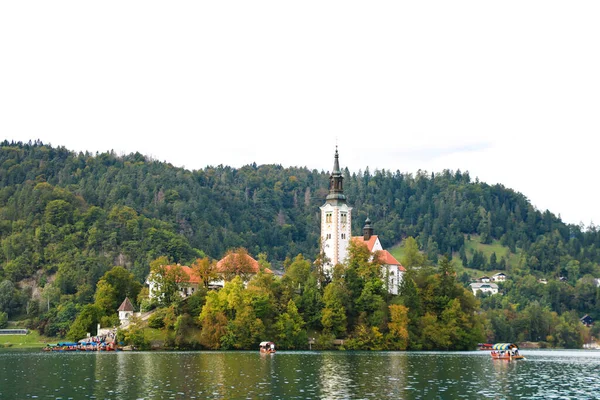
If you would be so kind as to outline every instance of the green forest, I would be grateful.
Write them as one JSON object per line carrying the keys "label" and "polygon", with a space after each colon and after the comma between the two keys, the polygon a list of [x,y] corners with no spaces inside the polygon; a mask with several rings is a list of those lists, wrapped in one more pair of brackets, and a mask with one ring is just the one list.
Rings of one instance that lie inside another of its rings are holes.
{"label": "green forest", "polygon": [[[0,142],[0,328],[14,320],[49,337],[76,337],[95,330],[95,324],[109,325],[118,322],[116,310],[126,295],[139,306],[157,309],[147,325],[123,333],[126,340],[143,348],[159,337],[171,348],[252,349],[262,340],[276,340],[281,348],[298,349],[308,348],[308,337],[315,338],[316,348],[332,348],[335,339],[344,339],[343,349],[472,349],[480,341],[533,341],[556,347],[578,348],[598,331],[582,325],[579,319],[586,314],[598,319],[600,234],[596,226],[565,225],[553,212],[537,210],[524,195],[501,185],[489,185],[461,171],[409,172],[364,169],[355,173],[343,168],[345,194],[353,208],[352,231],[358,236],[368,215],[384,247],[398,249],[399,259],[407,270],[399,296],[390,296],[383,287],[377,263],[359,246],[354,246],[347,264],[337,266],[331,282],[324,283],[319,276],[319,209],[328,193],[329,172],[273,165],[248,165],[238,169],[221,165],[190,171],[138,154],[82,153],[37,142],[20,143]],[[162,302],[150,302],[144,282],[151,270],[163,264],[210,265],[233,249],[244,249],[264,266],[281,274],[258,273],[245,287],[240,276],[232,279],[219,291],[203,289],[186,299],[167,295]],[[468,285],[476,278],[502,271],[508,276],[497,295],[472,295]]]}

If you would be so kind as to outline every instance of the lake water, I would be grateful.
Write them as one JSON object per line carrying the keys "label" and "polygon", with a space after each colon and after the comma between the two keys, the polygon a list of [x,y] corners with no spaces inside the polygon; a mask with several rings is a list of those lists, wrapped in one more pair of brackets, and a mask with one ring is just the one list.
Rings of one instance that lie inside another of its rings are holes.
{"label": "lake water", "polygon": [[523,350],[527,360],[511,362],[491,359],[488,352],[281,352],[271,356],[253,352],[128,352],[106,353],[44,353],[40,351],[0,351],[0,399],[300,399],[506,399],[514,398],[533,399],[591,399],[600,398],[600,351],[563,351]]}

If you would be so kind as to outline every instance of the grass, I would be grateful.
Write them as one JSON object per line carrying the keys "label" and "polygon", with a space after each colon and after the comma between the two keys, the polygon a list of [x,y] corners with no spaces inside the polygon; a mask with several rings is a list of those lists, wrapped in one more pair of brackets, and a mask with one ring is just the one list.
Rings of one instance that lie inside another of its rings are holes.
{"label": "grass", "polygon": [[55,343],[60,340],[60,339],[41,336],[38,332],[30,330],[27,335],[0,335],[0,348],[40,348],[44,347],[46,343]]}
{"label": "grass", "polygon": [[400,263],[404,255],[404,250],[403,243],[401,242],[388,249],[388,250],[396,260],[400,261]]}
{"label": "grass", "polygon": [[[465,235],[465,250],[469,260],[472,256],[472,252],[476,250],[481,251],[488,260],[493,252],[497,253],[496,254],[498,262],[504,255],[507,261],[507,270],[512,266],[517,266],[520,259],[521,252],[518,248],[516,253],[512,253],[508,247],[501,245],[500,241],[495,240],[490,244],[482,244],[479,235],[471,235],[470,240],[467,240],[467,235]],[[481,275],[482,271],[476,269],[472,269],[464,266],[457,251],[453,255],[453,259],[454,265],[458,272],[466,271],[470,276],[477,277]],[[404,248],[402,242],[395,245],[388,250],[400,263],[404,254]],[[500,271],[496,270],[494,271],[487,271],[482,273],[492,275]]]}

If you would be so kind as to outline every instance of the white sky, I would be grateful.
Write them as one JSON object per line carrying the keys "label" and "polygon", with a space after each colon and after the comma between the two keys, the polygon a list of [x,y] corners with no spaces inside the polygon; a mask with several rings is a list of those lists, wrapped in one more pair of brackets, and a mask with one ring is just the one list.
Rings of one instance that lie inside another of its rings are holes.
{"label": "white sky", "polygon": [[0,132],[3,139],[28,141],[37,139],[73,150],[139,152],[191,169],[221,164],[237,167],[253,162],[303,166],[330,171],[337,139],[341,165],[355,172],[366,167],[410,172],[460,169],[488,183],[501,183],[525,194],[539,210],[548,209],[570,223],[600,223],[598,161],[600,121],[600,1],[588,1],[325,1],[275,1],[50,1],[0,1]]}

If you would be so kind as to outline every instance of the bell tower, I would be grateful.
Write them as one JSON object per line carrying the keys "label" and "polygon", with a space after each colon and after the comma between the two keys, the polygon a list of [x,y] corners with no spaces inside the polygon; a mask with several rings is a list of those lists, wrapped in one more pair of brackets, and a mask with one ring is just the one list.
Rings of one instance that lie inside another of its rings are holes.
{"label": "bell tower", "polygon": [[330,176],[329,191],[324,205],[320,207],[321,213],[321,242],[322,250],[327,258],[324,269],[327,274],[331,275],[333,268],[336,264],[345,262],[348,254],[348,247],[351,237],[351,213],[352,207],[349,207],[346,202],[346,197],[343,192],[343,177],[339,165],[339,156],[337,146],[336,147],[333,170]]}

